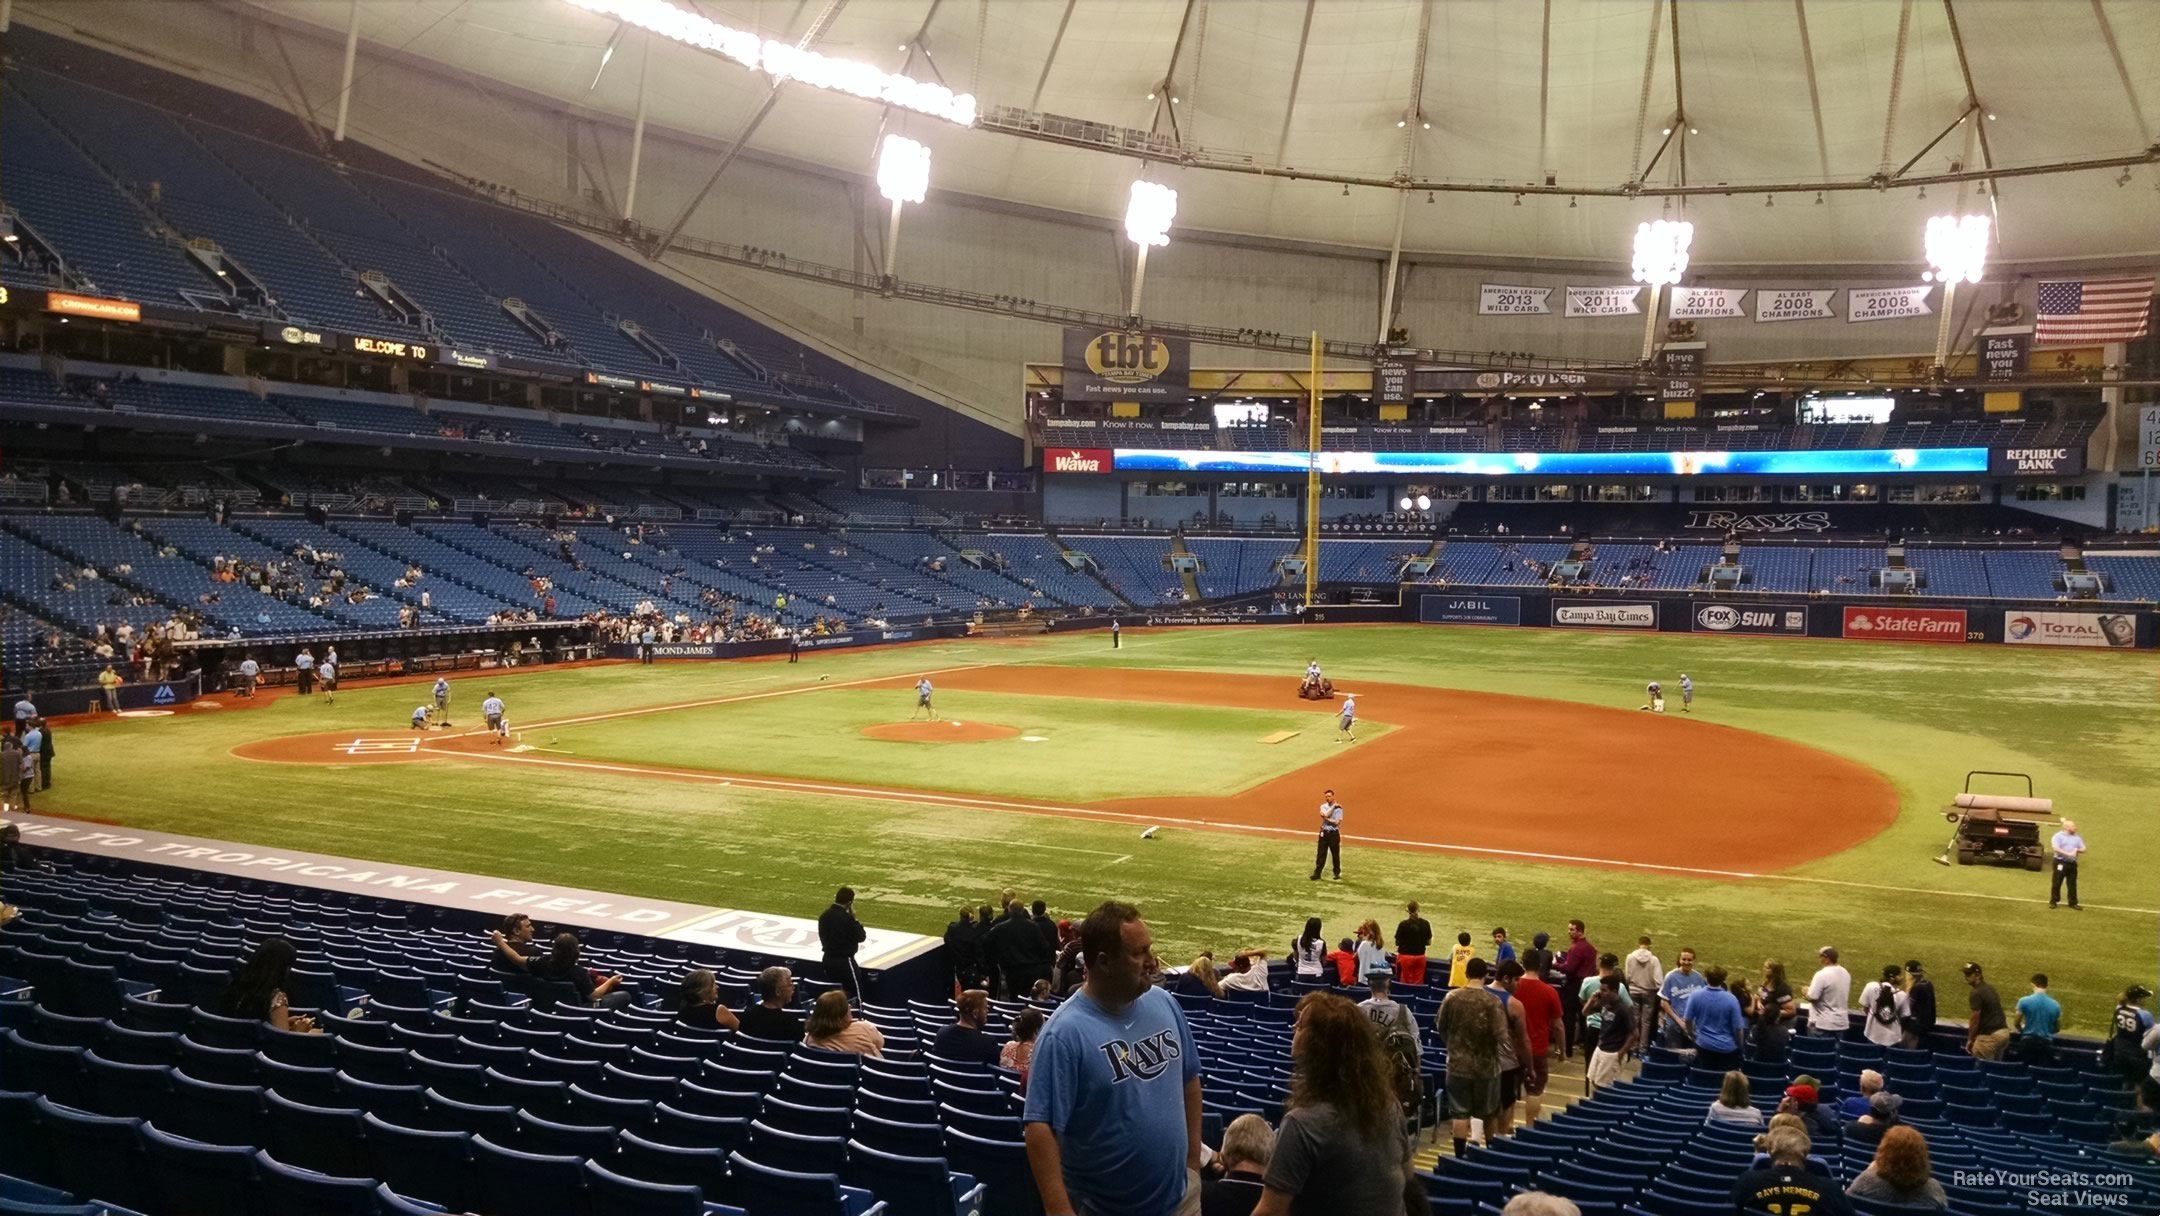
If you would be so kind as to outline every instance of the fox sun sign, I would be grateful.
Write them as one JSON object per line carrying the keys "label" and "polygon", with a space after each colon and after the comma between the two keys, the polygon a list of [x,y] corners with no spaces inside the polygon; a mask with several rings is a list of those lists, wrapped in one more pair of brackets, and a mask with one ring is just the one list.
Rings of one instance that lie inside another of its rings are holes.
{"label": "fox sun sign", "polygon": [[1182,339],[1165,338],[1138,331],[1071,329],[1064,331],[1062,397],[1068,401],[1127,401],[1184,402],[1189,390],[1189,343]]}

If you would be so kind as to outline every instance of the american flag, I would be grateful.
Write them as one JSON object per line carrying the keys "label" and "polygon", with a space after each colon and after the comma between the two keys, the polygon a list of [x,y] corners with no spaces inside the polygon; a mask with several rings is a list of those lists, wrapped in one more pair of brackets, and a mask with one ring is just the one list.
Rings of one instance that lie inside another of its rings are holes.
{"label": "american flag", "polygon": [[2146,336],[2156,277],[2089,280],[2043,281],[2038,284],[2036,345],[2079,345],[2130,341]]}

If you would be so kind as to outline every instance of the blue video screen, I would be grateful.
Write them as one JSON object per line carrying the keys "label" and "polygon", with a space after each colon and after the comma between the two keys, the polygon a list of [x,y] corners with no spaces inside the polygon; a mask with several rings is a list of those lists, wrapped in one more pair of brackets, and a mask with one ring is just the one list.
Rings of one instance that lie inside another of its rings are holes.
{"label": "blue video screen", "polygon": [[[1325,451],[1319,457],[1320,472],[1327,475],[1396,474],[1424,476],[1520,477],[1757,475],[1762,476],[1884,476],[1904,474],[1986,474],[1990,466],[1986,447],[1845,450],[1502,453],[1458,453]],[[1116,471],[1294,475],[1306,472],[1309,456],[1304,452],[1226,452],[1205,450],[1117,448],[1113,457]]]}

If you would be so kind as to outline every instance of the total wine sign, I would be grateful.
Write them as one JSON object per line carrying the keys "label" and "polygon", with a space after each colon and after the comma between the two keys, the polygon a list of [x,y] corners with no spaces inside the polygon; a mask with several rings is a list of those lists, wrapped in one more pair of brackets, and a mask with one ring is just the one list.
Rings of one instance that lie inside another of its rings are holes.
{"label": "total wine sign", "polygon": [[1842,634],[1847,639],[1956,643],[1967,642],[1968,619],[1966,610],[1960,609],[1848,606],[1844,608]]}

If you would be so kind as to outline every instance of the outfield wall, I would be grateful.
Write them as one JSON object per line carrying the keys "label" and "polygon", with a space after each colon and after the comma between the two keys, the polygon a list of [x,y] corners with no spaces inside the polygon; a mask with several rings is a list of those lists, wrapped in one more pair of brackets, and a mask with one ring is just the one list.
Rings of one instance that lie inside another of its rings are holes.
{"label": "outfield wall", "polygon": [[[806,651],[858,648],[868,646],[961,637],[967,634],[965,625],[927,625],[915,627],[878,630],[855,630],[846,633],[803,637],[800,646]],[[766,640],[714,643],[656,643],[650,648],[655,661],[729,659],[787,654],[791,644],[785,639]],[[638,643],[613,643],[605,647],[605,657],[612,659],[640,659],[645,648]]]}
{"label": "outfield wall", "polygon": [[1405,585],[1399,605],[1317,605],[1307,613],[1309,623],[1403,620],[1419,623],[1600,630],[1616,632],[1677,633],[1956,644],[1984,644],[2112,650],[2160,649],[2160,613],[2055,602],[2027,604],[1953,600],[1813,599],[1803,596],[1709,597],[1696,593],[1558,592],[1541,588],[1497,591]]}

